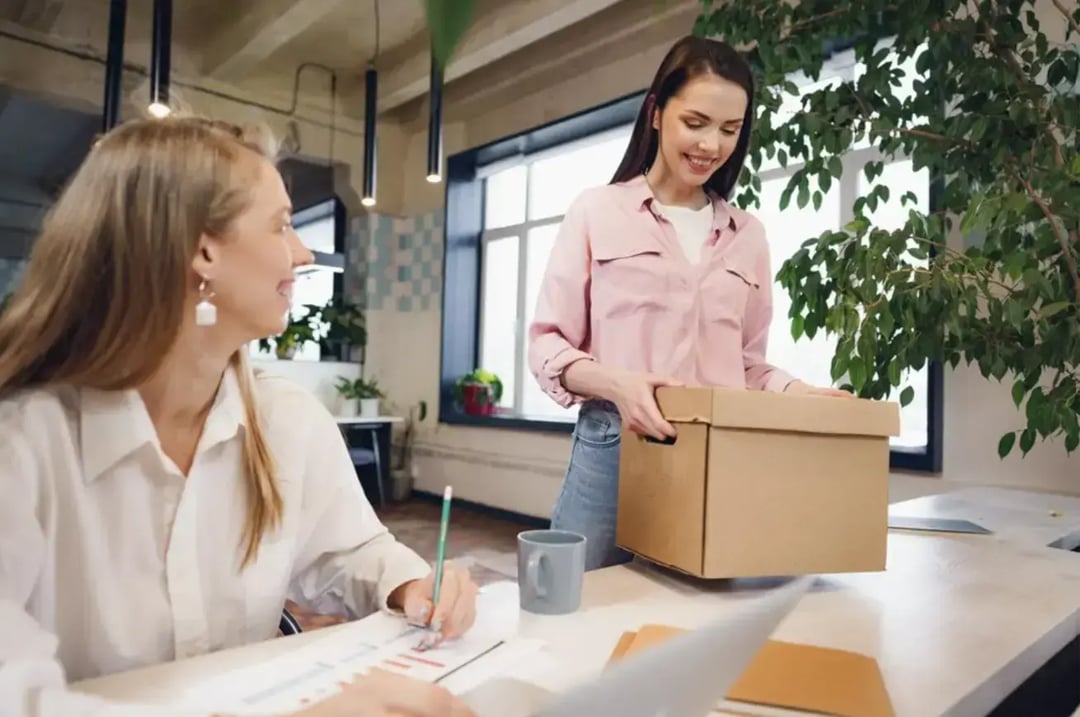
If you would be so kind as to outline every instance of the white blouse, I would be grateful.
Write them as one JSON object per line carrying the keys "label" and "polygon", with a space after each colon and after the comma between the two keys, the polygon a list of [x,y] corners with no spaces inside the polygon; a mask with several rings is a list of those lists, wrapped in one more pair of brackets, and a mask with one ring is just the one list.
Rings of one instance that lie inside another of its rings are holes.
{"label": "white blouse", "polygon": [[131,714],[189,714],[175,710],[123,707],[69,691],[64,683],[274,638],[286,596],[312,610],[362,616],[384,607],[393,588],[429,573],[428,563],[390,536],[365,497],[336,422],[313,396],[282,378],[263,375],[254,380],[260,415],[285,505],[280,529],[264,537],[256,560],[239,572],[246,499],[241,475],[245,416],[236,376],[230,368],[223,379],[186,479],[162,450],[139,393],[53,388],[22,392],[0,402],[0,715],[7,717],[66,717]]}

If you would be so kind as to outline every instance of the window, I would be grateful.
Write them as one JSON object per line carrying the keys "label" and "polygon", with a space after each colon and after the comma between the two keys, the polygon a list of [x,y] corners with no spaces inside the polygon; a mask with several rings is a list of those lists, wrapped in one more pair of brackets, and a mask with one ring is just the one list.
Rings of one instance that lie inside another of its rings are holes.
{"label": "window", "polygon": [[607,183],[618,165],[630,136],[631,126],[622,126],[530,157],[480,168],[484,190],[484,227],[481,250],[480,366],[499,375],[505,387],[500,406],[515,415],[570,421],[576,417],[576,409],[562,409],[543,393],[529,371],[527,356],[527,332],[533,316],[547,262],[565,212],[573,200],[585,189]]}
{"label": "window", "polygon": [[[527,367],[527,327],[532,320],[540,282],[563,215],[572,199],[587,187],[607,183],[617,167],[644,95],[639,94],[505,140],[448,158],[440,418],[442,422],[568,431],[575,411],[562,409],[541,392]],[[760,169],[762,185],[761,208],[753,210],[766,227],[771,250],[773,275],[807,238],[850,222],[854,200],[864,192],[864,164],[881,159],[876,149],[864,142],[844,156],[845,170],[816,211],[812,204],[800,210],[794,202],[781,213],[778,200],[796,165],[785,168],[767,160]],[[933,364],[910,377],[917,399],[902,411],[902,435],[893,440],[892,465],[898,468],[940,471],[941,401],[941,366]],[[774,319],[770,334],[769,360],[810,382],[828,385],[835,340],[820,333],[812,340],[792,341],[788,316],[790,301],[778,283],[774,288]],[[898,201],[908,189],[916,194],[921,211],[932,207],[932,179],[925,171],[915,172],[910,161],[899,159],[885,165],[884,179],[893,189],[888,203],[879,205],[872,219],[881,226],[902,225],[908,211]],[[498,374],[505,385],[500,414],[490,417],[469,417],[458,412],[453,403],[453,387],[458,378],[479,365]],[[837,53],[817,80],[797,82],[807,91],[858,77],[860,69],[851,52]],[[791,97],[781,112],[797,112],[799,99]]]}
{"label": "window", "polygon": [[[307,314],[306,305],[323,306],[342,293],[342,274],[344,267],[344,208],[338,199],[330,199],[293,213],[293,226],[301,241],[314,254],[314,264],[297,269],[290,315],[292,320],[302,320]],[[308,341],[298,348],[292,359],[317,361],[321,359],[321,351],[318,342]],[[257,342],[251,345],[251,356],[272,361],[276,358],[274,352],[260,349]]]}
{"label": "window", "polygon": [[[868,162],[884,160],[875,147],[864,141],[854,146],[843,158],[844,170],[840,180],[832,185],[818,210],[811,203],[800,209],[793,200],[782,212],[779,207],[780,197],[790,178],[801,166],[793,161],[784,169],[774,160],[765,159],[759,172],[762,181],[761,206],[753,212],[764,224],[771,251],[773,276],[807,238],[840,228],[853,219],[853,203],[868,190],[863,168]],[[940,429],[935,427],[934,411],[939,410],[941,370],[939,366],[929,365],[919,371],[903,376],[904,385],[911,385],[915,391],[915,400],[901,410],[901,436],[893,438],[894,464],[903,467],[937,470]],[[792,339],[788,314],[792,301],[778,283],[774,287],[774,318],[769,337],[769,361],[786,368],[808,382],[824,386],[831,383],[830,365],[837,341],[820,331],[812,340],[804,336],[797,342]],[[884,165],[882,181],[890,187],[890,199],[869,215],[874,225],[895,230],[905,223],[909,206],[927,213],[931,208],[931,178],[926,170],[914,170],[911,160],[895,159]],[[826,65],[818,81],[794,80],[805,93],[857,78],[862,70],[852,51],[835,54]],[[912,92],[916,55],[905,63],[905,91]],[[792,114],[798,110],[799,98],[787,94],[781,114]],[[916,204],[905,207],[899,199],[910,190],[917,198]]]}

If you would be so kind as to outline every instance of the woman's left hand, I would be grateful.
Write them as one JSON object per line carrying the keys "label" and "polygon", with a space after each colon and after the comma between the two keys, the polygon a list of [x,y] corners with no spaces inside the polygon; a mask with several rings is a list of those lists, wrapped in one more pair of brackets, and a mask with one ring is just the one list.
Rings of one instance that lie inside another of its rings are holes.
{"label": "woman's left hand", "polygon": [[819,387],[810,385],[798,380],[797,380],[788,385],[784,392],[796,395],[806,395],[821,396],[843,398],[854,398],[853,393],[830,387]]}
{"label": "woman's left hand", "polygon": [[394,600],[403,610],[409,623],[424,625],[430,624],[438,635],[438,641],[460,637],[475,623],[478,588],[467,571],[448,563],[444,567],[438,604],[433,607],[434,571],[422,580],[409,581],[393,592],[400,597]]}

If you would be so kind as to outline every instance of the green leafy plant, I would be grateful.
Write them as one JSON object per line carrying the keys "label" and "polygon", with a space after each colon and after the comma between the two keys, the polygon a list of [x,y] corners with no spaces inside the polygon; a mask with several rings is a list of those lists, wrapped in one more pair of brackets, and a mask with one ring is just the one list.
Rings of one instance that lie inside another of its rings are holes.
{"label": "green leafy plant", "polygon": [[350,399],[362,399],[385,398],[385,395],[378,385],[377,379],[365,380],[364,378],[350,379],[338,375],[338,383],[334,386],[338,392],[343,398]]}
{"label": "green leafy plant", "polygon": [[314,330],[311,325],[308,313],[299,318],[291,318],[283,332],[273,337],[259,339],[260,348],[267,351],[273,350],[278,359],[291,359],[295,353],[304,343],[316,340]]}
{"label": "green leafy plant", "polygon": [[[761,109],[752,137],[749,172],[743,173],[737,204],[756,206],[762,183],[756,172],[765,157],[797,165],[780,203],[821,206],[823,196],[844,171],[841,158],[856,141],[869,140],[882,157],[861,167],[869,185],[853,206],[854,220],[842,229],[811,237],[782,266],[777,279],[792,298],[790,318],[794,338],[825,332],[838,338],[831,374],[866,398],[884,398],[901,388],[905,372],[933,362],[976,364],[985,378],[1010,382],[1016,407],[1023,406],[1026,428],[1000,437],[999,454],[1006,457],[1017,443],[1025,455],[1040,437],[1062,436],[1069,453],[1080,445],[1080,374],[1080,274],[1080,159],[1078,155],[1080,47],[1080,9],[1074,1],[1050,0],[1041,20],[1032,0],[857,0],[844,6],[827,0],[742,0],[721,4],[704,1],[694,32],[721,38],[743,49],[758,74]],[[902,228],[875,227],[871,213],[891,198],[890,186],[883,179],[884,162],[905,157],[936,179],[936,207],[919,212],[909,194],[899,200],[909,210]],[[825,51],[838,40],[850,40],[865,70],[857,80],[800,94],[801,111],[785,120],[777,114],[784,96],[801,93],[790,77],[798,71],[815,80],[822,69]],[[901,63],[913,60],[917,78],[906,77]],[[915,392],[907,385],[900,392],[901,404],[909,403]],[[902,81],[914,82],[912,94],[901,91]]]}
{"label": "green leafy plant", "polygon": [[474,9],[474,0],[425,0],[425,9],[427,25],[431,36],[432,50],[438,66],[445,68],[456,47],[466,32],[471,22]]}
{"label": "green leafy plant", "polygon": [[336,357],[344,361],[348,361],[352,347],[364,347],[368,341],[364,314],[359,306],[345,301],[339,298],[333,298],[324,305],[304,305],[308,312],[306,317],[319,343],[323,357]]}

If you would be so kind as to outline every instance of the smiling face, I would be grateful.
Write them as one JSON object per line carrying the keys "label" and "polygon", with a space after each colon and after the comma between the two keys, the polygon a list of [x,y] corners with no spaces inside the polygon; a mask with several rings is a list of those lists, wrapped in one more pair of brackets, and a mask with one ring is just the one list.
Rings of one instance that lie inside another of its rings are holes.
{"label": "smiling face", "polygon": [[214,295],[211,300],[217,308],[217,327],[240,343],[280,333],[287,324],[296,267],[313,263],[313,255],[301,242],[291,224],[292,206],[279,172],[268,160],[252,157],[250,203],[235,219],[223,237],[202,236],[193,266],[196,274],[206,278]]}
{"label": "smiling face", "polygon": [[725,163],[735,150],[746,112],[748,100],[746,91],[736,83],[710,73],[697,76],[690,80],[661,108],[654,110],[652,122],[660,137],[657,161],[662,162],[667,176],[686,187],[700,187]]}

